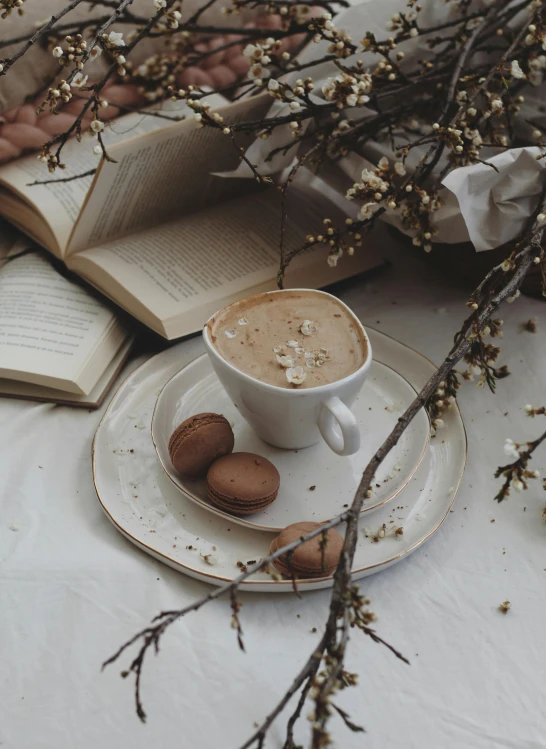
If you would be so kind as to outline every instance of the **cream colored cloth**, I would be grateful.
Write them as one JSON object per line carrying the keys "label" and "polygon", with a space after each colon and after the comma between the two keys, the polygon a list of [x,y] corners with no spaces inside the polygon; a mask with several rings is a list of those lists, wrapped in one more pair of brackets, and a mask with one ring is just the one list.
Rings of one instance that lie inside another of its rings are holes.
{"label": "cream colored cloth", "polygon": [[[112,525],[98,503],[91,475],[91,440],[103,412],[0,399],[0,749],[238,749],[279,700],[321,635],[331,590],[317,590],[303,595],[243,593],[241,617],[247,654],[240,652],[231,626],[229,600],[216,601],[180,620],[166,636],[158,656],[150,655],[143,672],[142,695],[149,720],[143,726],[134,713],[133,678],[120,678],[137,651],[101,672],[101,663],[159,611],[183,607],[214,588],[177,572],[132,545]],[[334,698],[367,733],[351,733],[337,717],[331,720],[332,741],[337,749],[544,749],[544,624],[546,620],[546,526],[540,518],[545,498],[538,478],[533,488],[498,505],[492,499],[501,482],[492,478],[495,467],[510,460],[502,451],[506,436],[519,442],[539,436],[544,420],[526,418],[523,405],[544,403],[546,331],[543,302],[524,297],[502,309],[505,330],[502,357],[515,374],[500,381],[494,397],[468,382],[458,391],[469,438],[468,464],[451,514],[425,544],[401,562],[359,582],[378,618],[377,632],[410,659],[410,667],[353,628],[347,668],[361,676],[358,688],[345,689]],[[388,271],[337,285],[337,292],[362,320],[440,362],[446,354],[468,299],[465,289],[438,276],[419,253],[411,253],[384,234],[376,237],[390,262]],[[284,743],[283,727],[295,704],[295,699],[274,726],[266,749],[280,749]],[[296,728],[295,743],[309,747],[309,701]],[[180,365],[202,345],[192,338],[172,350]],[[538,316],[537,334],[520,333],[520,323]],[[541,449],[530,466],[546,473],[546,450]],[[406,504],[403,491],[390,505],[397,524],[396,505]],[[496,609],[507,598],[513,606],[505,616]],[[215,517],[202,509],[203,531]],[[378,528],[371,511],[361,524]],[[398,541],[382,538],[396,556]],[[184,497],[173,511],[184,513]]]}

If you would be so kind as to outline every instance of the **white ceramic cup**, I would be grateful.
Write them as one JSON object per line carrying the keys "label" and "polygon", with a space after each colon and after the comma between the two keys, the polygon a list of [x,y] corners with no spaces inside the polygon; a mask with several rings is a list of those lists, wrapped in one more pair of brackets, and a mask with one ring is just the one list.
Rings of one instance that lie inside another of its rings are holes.
{"label": "white ceramic cup", "polygon": [[[345,308],[348,315],[361,332],[367,344],[366,358],[359,368],[344,378],[332,383],[306,389],[284,388],[260,381],[236,368],[222,357],[211,341],[211,326],[218,312],[204,325],[203,339],[214,370],[234,405],[261,438],[272,445],[286,449],[299,449],[315,444],[322,438],[333,451],[340,455],[351,455],[359,449],[360,443],[359,427],[350,408],[365,381],[372,359],[371,345],[363,326],[351,310],[336,298],[336,302]],[[305,290],[305,292],[329,296],[326,292]],[[258,295],[283,294],[283,289]]]}

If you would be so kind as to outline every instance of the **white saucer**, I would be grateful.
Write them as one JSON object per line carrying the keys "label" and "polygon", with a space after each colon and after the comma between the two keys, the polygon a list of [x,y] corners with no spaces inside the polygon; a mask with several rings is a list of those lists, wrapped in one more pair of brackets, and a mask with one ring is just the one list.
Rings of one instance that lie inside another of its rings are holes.
{"label": "white saucer", "polygon": [[[183,366],[203,351],[202,342],[197,338],[177,345],[151,359],[130,375],[113,398],[97,430],[93,444],[93,476],[99,501],[107,516],[118,530],[140,549],[189,576],[217,585],[235,578],[240,572],[237,562],[258,559],[268,553],[272,534],[246,528],[212,514],[185,497],[166,476],[158,462],[149,432],[153,410],[161,389]],[[383,506],[360,520],[360,531],[353,569],[353,578],[358,579],[390,566],[407,556],[433,535],[447,516],[464,472],[466,457],[466,437],[459,411],[455,407],[444,416],[446,427],[439,438],[432,439],[425,457],[413,478],[399,495],[396,502]],[[435,370],[434,365],[423,356],[387,336],[367,328],[376,358],[402,374],[416,389],[421,388]],[[260,572],[240,586],[246,591],[289,592],[293,589],[289,580],[275,581]],[[389,527],[402,526],[404,531],[397,539],[390,535],[376,543],[364,534],[366,526],[376,530],[384,523]],[[301,591],[331,587],[332,577],[298,582]],[[210,553],[215,553],[218,562],[211,567],[203,557]]]}
{"label": "white saucer", "polygon": [[[361,430],[361,448],[355,455],[340,458],[322,442],[301,450],[284,450],[271,446],[259,438],[230,401],[205,354],[188,364],[167,383],[158,398],[152,421],[152,436],[161,465],[174,484],[191,499],[209,511],[233,522],[259,530],[278,532],[290,524],[304,520],[319,522],[328,521],[351,502],[361,477],[363,467],[394,427],[397,420],[415,397],[416,392],[404,378],[386,365],[374,360],[366,382],[352,408]],[[168,450],[169,438],[180,423],[197,413],[212,412],[223,414],[232,425],[235,436],[235,451],[256,453],[270,460],[279,469],[281,484],[277,499],[266,509],[248,516],[237,516],[218,508],[208,500],[205,479],[192,480],[177,473],[172,466]],[[430,429],[427,413],[422,408],[378,470],[371,497],[366,501],[363,512],[372,510],[394,498],[410,480],[423,459],[429,441]]]}

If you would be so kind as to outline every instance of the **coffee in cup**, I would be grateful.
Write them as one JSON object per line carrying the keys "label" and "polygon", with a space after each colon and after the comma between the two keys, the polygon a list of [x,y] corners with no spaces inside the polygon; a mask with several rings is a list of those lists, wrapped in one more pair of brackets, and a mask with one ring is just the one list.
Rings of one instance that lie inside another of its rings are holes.
{"label": "coffee in cup", "polygon": [[360,325],[355,324],[354,316],[335,297],[309,290],[287,290],[281,294],[262,294],[234,303],[216,315],[209,324],[210,338],[221,357],[241,371],[263,382],[283,388],[313,388],[339,381],[357,370],[366,361],[368,345]]}
{"label": "coffee in cup", "polygon": [[259,436],[268,443],[284,449],[300,449],[314,444],[322,438],[332,450],[340,455],[351,455],[359,449],[360,439],[359,426],[350,408],[365,380],[372,361],[372,353],[369,340],[358,318],[339,300],[324,292],[305,289],[266,292],[232,304],[212,316],[204,326],[203,339],[213,367],[232,402]]}

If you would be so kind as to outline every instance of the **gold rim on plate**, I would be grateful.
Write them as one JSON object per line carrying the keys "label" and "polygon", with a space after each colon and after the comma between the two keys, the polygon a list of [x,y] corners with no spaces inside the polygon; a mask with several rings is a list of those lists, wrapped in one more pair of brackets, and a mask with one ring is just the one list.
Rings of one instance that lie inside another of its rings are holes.
{"label": "gold rim on plate", "polygon": [[[158,460],[164,472],[177,490],[208,511],[218,516],[236,523],[243,527],[271,533],[278,533],[281,529],[273,529],[269,526],[263,526],[249,522],[240,522],[233,515],[211,505],[195,494],[189,489],[180,485],[171,475],[161,456],[160,451],[154,437],[153,426],[160,398],[173,379],[184,370],[201,359],[205,359],[208,355],[204,353],[186,364],[168,380],[162,388],[157,398],[152,415],[150,434]],[[361,516],[382,506],[396,497],[409,483],[422,463],[430,443],[430,419],[427,412],[423,409],[427,418],[428,426],[426,441],[422,452],[406,481],[390,495],[380,502],[361,509]],[[392,367],[378,360],[372,359],[378,364],[387,368],[404,381],[417,396],[418,392],[409,381]]]}
{"label": "gold rim on plate", "polygon": [[[147,550],[155,557],[166,562],[171,567],[186,570],[194,574],[198,578],[207,578],[227,583],[232,582],[233,578],[215,575],[200,569],[192,567],[154,548],[145,542],[135,537],[121,526],[108,509],[103,500],[97,485],[96,474],[96,441],[101,428],[120,392],[128,380],[137,373],[153,359],[149,359],[138,367],[120,384],[109,403],[96,429],[92,444],[92,467],[93,481],[98,500],[104,512],[111,522],[124,536],[132,541],[135,545]],[[428,534],[404,551],[385,560],[353,569],[350,574],[353,575],[380,567],[385,567],[416,550],[436,532],[447,517],[457,495],[466,467],[468,452],[468,442],[466,430],[459,406],[455,402],[455,408],[459,415],[464,437],[464,459],[462,469],[451,499],[443,516],[434,528],[430,530]],[[258,585],[263,586],[282,586],[290,590],[294,588],[291,580],[255,580],[247,579],[241,584],[242,588]],[[366,328],[403,346],[426,361],[437,369],[437,367],[430,359],[411,347],[386,334],[367,325]],[[334,578],[330,575],[325,577],[297,580],[301,584],[310,587]]]}

